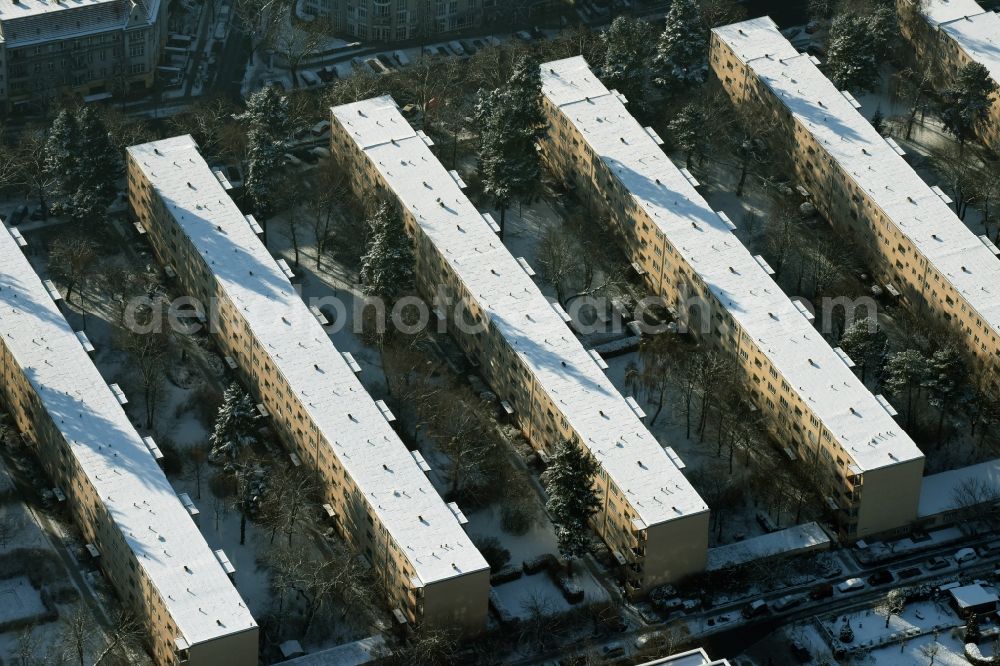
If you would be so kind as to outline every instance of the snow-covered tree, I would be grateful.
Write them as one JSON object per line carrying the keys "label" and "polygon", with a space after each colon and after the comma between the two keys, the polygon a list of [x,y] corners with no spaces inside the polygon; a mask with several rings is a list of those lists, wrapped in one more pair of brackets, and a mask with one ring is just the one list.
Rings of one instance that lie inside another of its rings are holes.
{"label": "snow-covered tree", "polygon": [[531,58],[522,58],[515,66],[513,74],[504,86],[489,92],[480,92],[474,114],[480,133],[480,143],[478,157],[478,171],[484,189],[499,210],[501,235],[505,226],[506,211],[515,200],[529,198],[536,192],[541,180],[541,170],[536,144],[544,121],[541,106],[541,89],[540,74],[537,62]]}
{"label": "snow-covered tree", "polygon": [[938,113],[945,127],[959,142],[960,146],[964,146],[965,142],[974,137],[977,127],[988,118],[991,105],[990,96],[999,90],[986,67],[980,63],[972,62],[960,68],[954,84],[943,92]]}
{"label": "snow-covered tree", "polygon": [[560,553],[567,559],[585,554],[589,539],[589,518],[600,508],[600,501],[593,487],[593,478],[598,469],[598,463],[573,442],[563,440],[556,448],[550,464],[541,478],[549,496],[546,507],[552,518],[555,527]]}
{"label": "snow-covered tree", "polygon": [[384,299],[388,303],[395,300],[397,296],[411,287],[414,275],[414,258],[410,241],[399,213],[395,207],[383,201],[368,223],[369,227],[366,251],[361,260],[360,281],[364,286],[366,294]]}
{"label": "snow-covered tree", "polygon": [[255,92],[248,98],[246,110],[236,118],[248,127],[247,160],[247,171],[245,183],[245,190],[255,213],[265,222],[274,209],[277,182],[279,178],[285,139],[289,136],[290,126],[288,100],[277,92],[273,87],[267,86]]}
{"label": "snow-covered tree", "polygon": [[243,451],[257,441],[257,423],[259,416],[252,398],[240,385],[234,382],[225,390],[222,404],[219,409],[213,431],[208,439],[211,446],[210,459],[217,462],[223,460],[232,462],[238,459]]}
{"label": "snow-covered tree", "polygon": [[889,627],[890,622],[892,615],[898,615],[905,609],[906,603],[906,596],[905,591],[901,588],[895,588],[888,591],[884,597],[880,600],[876,606],[876,611],[885,615],[886,619],[885,628]]}
{"label": "snow-covered tree", "polygon": [[849,620],[844,623],[839,633],[839,640],[843,643],[850,643],[854,641],[855,637],[854,631],[850,624]]}
{"label": "snow-covered tree", "polygon": [[115,183],[121,171],[121,163],[107,130],[97,113],[90,107],[84,107],[78,112],[63,109],[54,121],[45,144],[45,169],[54,183],[60,198],[54,207],[58,211],[64,211],[77,221],[93,220],[102,216],[117,194]]}
{"label": "snow-covered tree", "polygon": [[928,377],[928,359],[917,349],[908,349],[890,355],[885,367],[885,376],[884,386],[893,395],[905,399],[906,407],[906,426],[910,427],[913,423],[914,409],[914,402]]}
{"label": "snow-covered tree", "polygon": [[686,168],[691,169],[695,157],[701,158],[704,154],[709,135],[705,117],[701,107],[698,103],[692,102],[685,105],[669,123],[668,127],[670,139],[673,145],[684,152]]}
{"label": "snow-covered tree", "polygon": [[839,342],[840,347],[855,363],[860,370],[862,382],[866,380],[867,370],[871,365],[878,374],[886,353],[887,345],[887,339],[885,335],[879,328],[876,322],[870,321],[866,316],[856,320],[844,331]]}
{"label": "snow-covered tree", "polygon": [[656,73],[655,83],[660,86],[675,89],[699,83],[703,80],[707,69],[707,55],[708,43],[696,0],[674,0],[666,17],[665,27],[659,39],[653,61],[653,66]]}
{"label": "snow-covered tree", "polygon": [[927,375],[925,383],[929,403],[940,412],[937,427],[937,437],[940,439],[945,419],[962,396],[962,392],[968,373],[959,350],[953,345],[947,345],[934,352],[928,360]]}
{"label": "snow-covered tree", "polygon": [[879,134],[883,134],[885,129],[885,119],[880,107],[878,106],[871,119],[871,125]]}
{"label": "snow-covered tree", "polygon": [[606,47],[604,60],[600,69],[600,74],[606,85],[619,91],[630,101],[632,107],[637,110],[642,110],[646,103],[646,86],[651,74],[650,62],[655,42],[655,33],[653,27],[644,20],[619,15],[602,35]]}
{"label": "snow-covered tree", "polygon": [[879,66],[888,53],[898,29],[895,11],[890,6],[880,5],[868,14],[842,13],[836,17],[831,25],[827,55],[826,68],[831,79],[841,88],[858,91],[873,90],[880,84]]}

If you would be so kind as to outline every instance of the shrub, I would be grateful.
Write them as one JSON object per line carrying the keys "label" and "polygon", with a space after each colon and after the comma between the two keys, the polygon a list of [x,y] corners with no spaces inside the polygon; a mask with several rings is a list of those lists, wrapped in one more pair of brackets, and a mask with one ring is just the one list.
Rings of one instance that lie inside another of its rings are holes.
{"label": "shrub", "polygon": [[501,513],[501,526],[504,531],[510,534],[517,535],[524,535],[529,531],[533,523],[534,519],[533,513],[520,504],[508,504],[503,507]]}
{"label": "shrub", "polygon": [[511,556],[509,550],[503,548],[499,540],[495,537],[474,537],[473,540],[479,550],[490,566],[491,570],[495,572],[501,569],[509,563]]}

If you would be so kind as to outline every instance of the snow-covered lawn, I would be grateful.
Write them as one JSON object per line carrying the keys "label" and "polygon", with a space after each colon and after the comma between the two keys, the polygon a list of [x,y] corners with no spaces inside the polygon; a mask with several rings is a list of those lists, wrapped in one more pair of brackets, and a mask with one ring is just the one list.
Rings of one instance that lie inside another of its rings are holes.
{"label": "snow-covered lawn", "polygon": [[936,601],[924,601],[908,603],[900,615],[892,615],[886,627],[886,616],[874,608],[834,617],[825,617],[820,621],[831,644],[838,644],[841,630],[846,620],[850,625],[854,633],[854,640],[843,644],[848,651],[875,648],[888,644],[897,645],[901,639],[936,633],[940,636],[963,623],[947,603],[945,596]]}

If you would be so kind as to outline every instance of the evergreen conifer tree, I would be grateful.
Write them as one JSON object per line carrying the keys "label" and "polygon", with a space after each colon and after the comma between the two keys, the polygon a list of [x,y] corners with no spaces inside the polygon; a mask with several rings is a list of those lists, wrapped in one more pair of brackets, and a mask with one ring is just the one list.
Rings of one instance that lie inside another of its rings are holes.
{"label": "evergreen conifer tree", "polygon": [[259,416],[251,396],[238,384],[234,382],[225,390],[222,404],[219,409],[213,431],[210,435],[209,442],[211,446],[210,460],[217,461],[235,462],[245,448],[256,442],[256,426]]}
{"label": "evergreen conifer tree", "polygon": [[360,281],[364,286],[366,294],[384,299],[389,305],[400,294],[412,286],[414,274],[414,258],[411,245],[398,211],[387,203],[383,202],[369,221],[369,228],[366,252],[361,261]]}
{"label": "evergreen conifer tree", "polygon": [[702,82],[706,71],[708,42],[702,24],[697,2],[693,0],[674,0],[666,17],[665,28],[659,39],[653,63],[657,74],[655,81],[658,85],[668,88],[680,88]]}
{"label": "evergreen conifer tree", "polygon": [[563,440],[557,447],[550,464],[541,477],[549,496],[546,506],[554,522],[560,553],[567,559],[585,554],[589,539],[589,518],[600,508],[600,501],[593,487],[593,479],[598,469],[598,463],[573,442]]}

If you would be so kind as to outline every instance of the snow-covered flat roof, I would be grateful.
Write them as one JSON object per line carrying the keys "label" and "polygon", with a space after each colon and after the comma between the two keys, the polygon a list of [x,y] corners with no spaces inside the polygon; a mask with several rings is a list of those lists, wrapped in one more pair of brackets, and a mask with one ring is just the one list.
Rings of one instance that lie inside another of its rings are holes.
{"label": "snow-covered flat roof", "polygon": [[697,648],[685,652],[643,663],[639,666],[729,666],[729,662],[725,659],[717,660],[712,660],[703,648]]}
{"label": "snow-covered flat roof", "polygon": [[998,595],[993,591],[985,589],[981,584],[970,584],[949,589],[949,592],[956,604],[962,609],[973,608],[991,604],[995,605],[998,600]]}
{"label": "snow-covered flat roof", "polygon": [[921,12],[932,25],[936,26],[963,18],[977,15],[983,13],[983,9],[976,0],[911,0],[914,4],[918,4]]}
{"label": "snow-covered flat roof", "polygon": [[[959,497],[955,493],[963,488],[987,491],[991,494],[1000,494],[1000,458],[990,461],[925,476],[922,483],[918,507],[918,518],[926,518],[959,508]],[[964,500],[971,499],[963,493],[960,497]]]}
{"label": "snow-covered flat roof", "polygon": [[389,95],[333,108],[333,115],[379,171],[404,207],[409,209],[428,238],[449,263],[486,315],[534,376],[539,387],[544,390],[647,526],[707,511],[708,507],[552,306],[430,150],[427,142],[408,125]]}
{"label": "snow-covered flat roof", "polygon": [[159,0],[0,0],[0,43],[6,42],[9,47],[19,47],[53,40],[68,39],[129,27],[142,27],[156,20],[159,12]]}
{"label": "snow-covered flat roof", "polygon": [[810,522],[754,537],[741,541],[709,549],[707,570],[714,571],[737,566],[753,561],[781,555],[789,555],[816,550],[829,549],[831,543],[829,537],[817,523]]}
{"label": "snow-covered flat roof", "polygon": [[446,503],[442,499],[343,357],[201,156],[191,136],[180,136],[129,148],[127,152],[145,174],[175,220],[206,263],[226,295],[240,311],[258,343],[287,382],[336,456],[415,570],[417,577],[426,584],[489,568]]}
{"label": "snow-covered flat roof", "polygon": [[158,590],[170,614],[188,644],[193,645],[256,628],[255,621],[144,442],[124,412],[119,401],[94,364],[6,227],[0,225],[0,331],[6,346],[40,398],[41,404],[69,445],[83,473],[93,485],[151,583]]}
{"label": "snow-covered flat roof", "polygon": [[740,33],[742,23],[713,30],[738,53],[766,51],[770,53],[745,62],[828,152],[847,176],[872,199],[894,225],[943,276],[985,323],[994,339],[1000,331],[1000,263],[988,247],[959,220],[947,203],[932,189],[836,88],[805,54],[784,56],[773,54],[786,53],[791,46],[776,28]]}
{"label": "snow-covered flat roof", "polygon": [[[542,64],[543,93],[565,116],[657,225],[676,252],[680,253],[717,299],[838,442],[862,472],[924,457],[920,450],[793,303],[661,149],[654,138],[629,114],[619,97],[604,86],[581,56]],[[771,378],[762,370],[764,382]]]}
{"label": "snow-covered flat roof", "polygon": [[1000,14],[983,10],[975,0],[923,0],[922,11],[930,23],[947,33],[966,53],[969,57],[985,66],[995,81],[1000,82]]}

